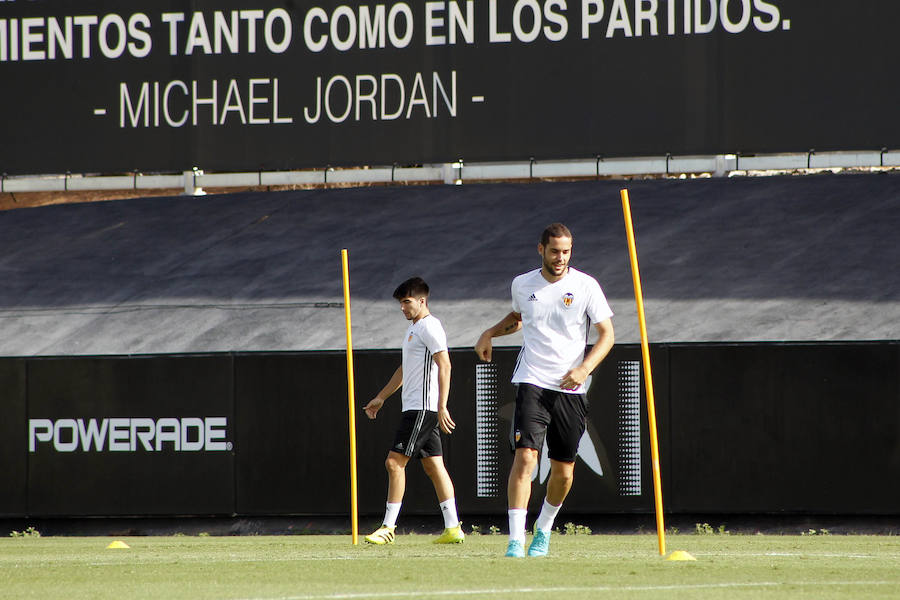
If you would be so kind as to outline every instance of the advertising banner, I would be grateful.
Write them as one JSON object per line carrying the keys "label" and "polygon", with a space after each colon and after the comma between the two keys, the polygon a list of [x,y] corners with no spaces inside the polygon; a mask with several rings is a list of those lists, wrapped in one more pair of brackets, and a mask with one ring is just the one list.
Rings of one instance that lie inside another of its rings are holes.
{"label": "advertising banner", "polygon": [[[350,515],[349,431],[345,355],[339,352],[162,356],[0,359],[0,462],[9,484],[0,489],[0,516],[243,515]],[[900,503],[900,388],[898,343],[843,344],[679,344],[655,346],[651,349],[665,511],[673,513],[895,514]],[[645,389],[639,346],[617,345],[591,378],[587,429],[579,442],[574,485],[565,505],[568,514],[653,513],[654,507]],[[481,363],[470,349],[452,350],[453,375],[449,408],[458,427],[443,439],[444,461],[453,480],[460,513],[473,515],[506,514],[506,482],[512,462],[510,438],[516,388],[509,382],[519,350],[495,347],[493,363]],[[355,352],[358,501],[361,515],[381,515],[388,483],[384,463],[400,419],[399,396],[391,397],[375,420],[367,419],[362,408],[382,388],[401,361],[399,351]],[[433,487],[416,459],[407,466],[406,515],[437,515]],[[539,509],[551,467],[544,448],[534,475],[530,508]]]}
{"label": "advertising banner", "polygon": [[[566,512],[594,514],[598,513],[651,512],[653,508],[653,493],[646,402],[641,374],[639,347],[617,345],[592,375],[587,394],[588,412],[587,427],[579,442],[575,466],[575,484],[566,500]],[[457,487],[468,491],[470,510],[487,513],[502,512],[506,509],[507,478],[513,462],[512,443],[516,388],[510,381],[518,358],[518,348],[494,348],[492,364],[481,363],[472,351],[455,356],[455,369],[471,375],[463,382],[457,380],[453,383],[462,389],[453,390],[454,409],[462,412],[461,420],[468,424],[466,434],[453,442],[465,444],[466,451],[460,468],[460,455],[456,456],[454,476],[460,480]],[[550,463],[546,441],[539,454],[538,465],[534,473],[530,507],[537,512],[542,505],[550,472]],[[657,414],[668,416],[666,392],[657,394]],[[665,353],[661,352],[658,376],[666,376]]]}
{"label": "advertising banner", "polygon": [[106,0],[0,0],[0,173],[121,173],[189,170],[246,171],[356,165],[409,165],[455,161],[488,161],[653,155],[672,155],[880,149],[900,147],[900,84],[893,74],[900,41],[893,28],[900,19],[899,3],[868,0],[850,3],[837,0],[453,0],[368,2],[240,0],[168,0],[121,2]]}
{"label": "advertising banner", "polygon": [[114,357],[31,360],[28,364],[28,417],[23,429],[27,435],[28,513],[33,516],[231,514],[234,506],[234,423],[231,356],[200,356]]}

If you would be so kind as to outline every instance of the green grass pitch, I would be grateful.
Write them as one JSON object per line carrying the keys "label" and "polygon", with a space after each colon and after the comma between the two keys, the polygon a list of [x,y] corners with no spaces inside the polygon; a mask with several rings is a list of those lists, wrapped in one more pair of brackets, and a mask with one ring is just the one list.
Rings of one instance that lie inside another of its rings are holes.
{"label": "green grass pitch", "polygon": [[[563,598],[573,600],[592,598],[659,599],[835,599],[839,598],[894,599],[900,597],[900,536],[668,535],[667,549],[689,551],[697,562],[672,562],[658,556],[656,535],[553,535],[549,558],[504,559],[505,535],[469,535],[464,545],[436,546],[429,535],[400,535],[394,547],[352,546],[349,535],[311,535],[224,537],[189,536],[112,538],[41,537],[0,539],[0,598],[130,599],[134,598],[181,599],[311,600],[421,598]],[[114,538],[126,541],[130,549],[106,549]]]}

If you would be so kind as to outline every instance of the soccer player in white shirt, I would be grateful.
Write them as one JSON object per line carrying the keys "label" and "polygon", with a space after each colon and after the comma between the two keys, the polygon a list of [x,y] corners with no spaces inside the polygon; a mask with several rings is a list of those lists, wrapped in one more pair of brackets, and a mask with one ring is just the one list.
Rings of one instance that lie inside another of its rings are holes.
{"label": "soccer player in white shirt", "polygon": [[[543,506],[535,524],[533,540],[528,549],[528,556],[543,556],[547,554],[553,522],[572,485],[578,443],[585,429],[587,411],[585,381],[613,347],[614,332],[611,320],[612,312],[600,287],[594,278],[569,266],[573,244],[572,234],[564,224],[553,223],[544,230],[537,250],[543,259],[541,268],[516,276],[511,286],[513,310],[497,324],[483,332],[474,349],[482,361],[491,361],[492,338],[523,330],[523,344],[512,380],[518,386],[514,421],[515,455],[508,482],[508,506],[510,536],[506,556],[521,557],[525,554],[525,527],[532,477],[546,435],[551,470]],[[585,355],[588,319],[598,332],[598,339],[590,351]]]}
{"label": "soccer player in white shirt", "polygon": [[366,542],[381,545],[394,543],[396,522],[401,506],[406,484],[405,467],[412,456],[420,458],[424,470],[433,483],[446,528],[434,543],[462,543],[465,537],[458,519],[453,485],[443,462],[440,429],[450,435],[455,427],[447,406],[450,386],[451,366],[445,332],[439,320],[430,313],[427,303],[429,288],[422,278],[414,277],[402,283],[393,294],[407,320],[411,321],[402,344],[402,362],[386,385],[364,408],[369,419],[374,419],[386,400],[402,386],[402,420],[385,463],[388,474],[388,493],[385,515],[382,526],[365,538]]}

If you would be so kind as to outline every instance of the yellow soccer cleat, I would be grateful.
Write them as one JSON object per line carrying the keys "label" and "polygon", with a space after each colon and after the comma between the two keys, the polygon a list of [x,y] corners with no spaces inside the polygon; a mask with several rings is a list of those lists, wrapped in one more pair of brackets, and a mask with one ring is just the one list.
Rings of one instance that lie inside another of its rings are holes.
{"label": "yellow soccer cleat", "polygon": [[368,543],[379,545],[393,544],[395,540],[395,527],[387,527],[386,525],[382,525],[373,533],[365,537],[365,541]]}
{"label": "yellow soccer cleat", "polygon": [[443,532],[433,543],[438,544],[450,544],[463,543],[465,539],[465,535],[462,529],[462,525],[461,523],[456,526],[449,528],[445,528]]}

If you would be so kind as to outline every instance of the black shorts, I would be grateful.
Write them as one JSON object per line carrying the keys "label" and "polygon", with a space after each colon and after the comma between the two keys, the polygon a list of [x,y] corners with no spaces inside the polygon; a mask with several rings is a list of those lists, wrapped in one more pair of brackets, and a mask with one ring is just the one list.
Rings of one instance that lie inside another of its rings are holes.
{"label": "black shorts", "polygon": [[572,394],[546,389],[530,384],[518,384],[511,442],[514,448],[531,448],[540,451],[546,434],[549,458],[563,462],[575,462],[578,446],[586,427],[587,402],[585,394]]}
{"label": "black shorts", "polygon": [[397,431],[391,450],[412,458],[425,458],[443,455],[440,432],[438,425],[438,412],[419,410],[417,411],[403,411],[401,419],[401,423]]}

